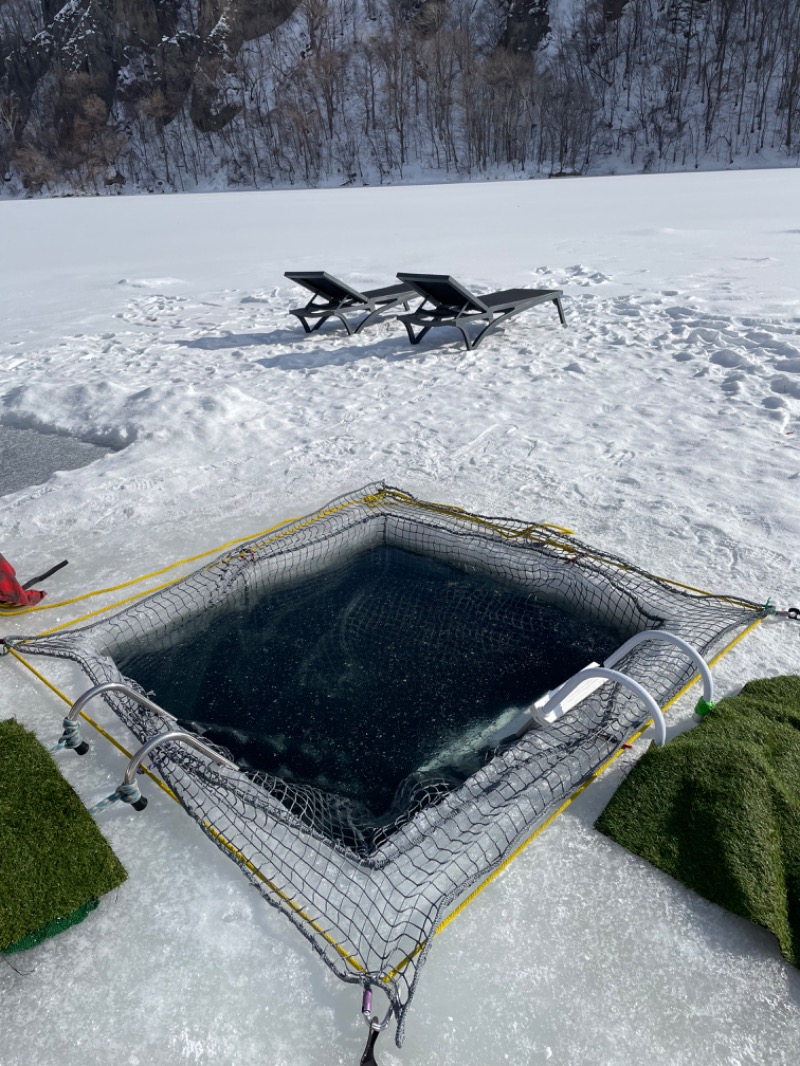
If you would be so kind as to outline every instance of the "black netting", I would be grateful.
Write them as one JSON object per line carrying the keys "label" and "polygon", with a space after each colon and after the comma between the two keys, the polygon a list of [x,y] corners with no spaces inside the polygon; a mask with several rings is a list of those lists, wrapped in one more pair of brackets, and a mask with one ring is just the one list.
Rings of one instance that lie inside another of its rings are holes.
{"label": "black netting", "polygon": [[[397,1041],[434,928],[449,905],[494,868],[651,716],[627,689],[608,682],[552,724],[500,742],[505,722],[593,660],[601,662],[633,633],[662,628],[691,643],[705,657],[760,616],[756,605],[679,588],[547,527],[485,517],[419,501],[397,489],[376,485],[336,500],[318,512],[228,552],[182,581],[101,622],[66,633],[15,643],[19,652],[67,657],[79,663],[94,684],[124,678],[153,697],[185,727],[232,756],[241,768],[230,772],[173,743],[156,750],[153,761],[180,801],[271,902],[290,918],[340,978],[386,991],[398,1022]],[[697,672],[682,650],[665,642],[646,642],[615,666],[645,687],[662,706]],[[140,741],[175,728],[171,718],[153,714],[119,693],[104,697]]]}

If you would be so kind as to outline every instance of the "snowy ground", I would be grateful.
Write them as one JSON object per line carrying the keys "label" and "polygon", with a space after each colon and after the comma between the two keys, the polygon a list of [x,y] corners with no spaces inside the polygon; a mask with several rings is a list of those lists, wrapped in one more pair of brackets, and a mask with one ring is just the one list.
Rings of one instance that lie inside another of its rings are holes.
{"label": "snowy ground", "polygon": [[[2,498],[2,550],[26,577],[67,556],[71,565],[48,585],[53,599],[111,585],[312,509],[338,493],[380,478],[423,496],[488,513],[567,524],[583,539],[658,572],[701,587],[785,605],[800,603],[800,170],[499,184],[4,203],[0,206],[0,426],[36,429],[114,448],[98,461]],[[700,900],[595,833],[591,824],[625,770],[623,763],[590,789],[437,939],[413,1005],[402,1052],[384,1035],[377,1048],[382,1064],[476,1066],[505,1062],[575,1066],[795,1064],[800,1040],[800,974],[784,963],[770,936]],[[275,914],[181,810],[150,787],[146,812],[108,811],[101,823],[131,878],[81,926],[0,967],[0,1066],[76,1066],[264,1063],[304,1066],[357,1063],[365,1038],[358,991],[333,979],[284,917]],[[563,331],[550,304],[522,316],[471,354],[440,332],[413,349],[392,321],[352,339],[333,326],[307,339],[285,309],[300,301],[284,269],[327,269],[362,285],[389,283],[396,270],[448,271],[479,290],[545,284],[564,288],[569,329]],[[767,622],[720,663],[715,676],[724,694],[753,677],[800,670],[800,625]],[[64,705],[8,656],[0,664],[2,710],[55,740]],[[64,772],[88,802],[108,793],[121,779],[123,759],[98,737],[91,758],[60,757]],[[100,604],[91,602],[0,622],[3,634],[38,632]],[[71,666],[45,661],[43,671],[74,698],[82,683]],[[670,715],[674,730],[686,725],[692,696]],[[125,742],[124,729],[97,705],[94,714]]]}

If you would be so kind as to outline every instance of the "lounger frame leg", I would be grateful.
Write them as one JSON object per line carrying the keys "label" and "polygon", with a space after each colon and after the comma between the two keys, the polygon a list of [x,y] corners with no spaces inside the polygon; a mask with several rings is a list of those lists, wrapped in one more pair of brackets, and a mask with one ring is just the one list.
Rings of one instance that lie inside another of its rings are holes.
{"label": "lounger frame leg", "polygon": [[[324,314],[320,314],[313,326],[309,326],[307,316],[295,310],[289,312],[299,319],[302,324],[306,334],[309,334],[319,330],[321,327],[329,318],[334,317],[341,321],[347,331],[348,335],[358,332],[361,327],[366,324],[366,319],[361,321],[354,331],[344,316],[334,311]],[[367,316],[368,319],[373,316]]]}
{"label": "lounger frame leg", "polygon": [[[359,334],[363,328],[369,325],[383,314],[386,309],[385,305],[380,305],[361,318],[353,327],[343,313],[333,310],[323,314],[316,311],[310,312],[318,317],[313,326],[309,326],[308,319],[309,315],[306,308],[306,314],[298,310],[293,310],[289,312],[299,319],[302,324],[306,334],[316,331],[331,317],[336,317],[343,325],[349,335]],[[405,301],[402,305],[407,312],[409,309],[409,304]]]}
{"label": "lounger frame leg", "polygon": [[345,328],[349,336],[358,331],[359,327],[354,330],[350,325],[345,317],[341,314],[337,312],[333,312],[331,316],[326,317],[335,317],[341,321]]}
{"label": "lounger frame leg", "polygon": [[419,344],[422,339],[429,331],[431,327],[427,326],[423,327],[417,334],[414,333],[412,325],[407,321],[403,323],[407,331],[410,343],[413,345]]}
{"label": "lounger frame leg", "polygon": [[[296,311],[290,311],[290,313],[296,315],[294,316],[298,318],[302,325],[306,334],[310,333],[313,329],[309,326],[305,317]],[[318,324],[312,327],[316,329]]]}
{"label": "lounger frame leg", "polygon": [[474,350],[480,343],[486,334],[498,327],[508,319],[520,313],[526,309],[513,309],[500,314],[493,318],[481,329],[472,342],[467,337],[465,328],[456,323],[457,328],[461,331],[465,338],[468,350]]}
{"label": "lounger frame leg", "polygon": [[307,316],[297,310],[293,310],[289,312],[299,319],[303,327],[306,334],[309,334],[320,329],[320,328],[331,315],[329,314],[321,315],[313,326],[309,326]]}
{"label": "lounger frame leg", "polygon": [[366,315],[360,320],[352,331],[350,331],[345,321],[345,325],[348,329],[348,332],[351,332],[357,334],[365,327],[371,323],[383,313],[384,308],[381,306],[376,308]]}
{"label": "lounger frame leg", "polygon": [[456,324],[456,327],[462,335],[464,339],[466,348],[468,350],[472,350],[480,341],[488,326],[483,329],[477,336],[473,343],[470,338],[465,327]]}
{"label": "lounger frame leg", "polygon": [[[388,307],[384,304],[380,304],[360,320],[352,332],[356,334],[361,332],[362,329],[383,315]],[[409,304],[403,301],[402,306],[407,312],[409,309]]]}
{"label": "lounger frame leg", "polygon": [[567,324],[564,312],[561,298],[556,297],[553,301],[557,308],[560,320],[562,326],[566,327]]}

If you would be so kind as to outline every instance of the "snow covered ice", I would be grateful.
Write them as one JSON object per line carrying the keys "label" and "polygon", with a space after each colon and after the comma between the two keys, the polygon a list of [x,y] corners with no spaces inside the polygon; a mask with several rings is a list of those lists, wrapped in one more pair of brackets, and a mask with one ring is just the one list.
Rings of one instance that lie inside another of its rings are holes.
{"label": "snow covered ice", "polygon": [[[3,496],[2,549],[24,577],[66,557],[71,565],[47,583],[53,600],[112,585],[311,510],[339,493],[379,479],[471,510],[568,525],[583,540],[690,585],[785,605],[800,604],[797,552],[800,506],[800,172],[790,170],[417,187],[14,202],[0,204],[0,426],[39,430],[114,449],[93,463]],[[800,975],[783,961],[771,936],[707,903],[594,832],[593,820],[640,749],[639,744],[538,838],[436,941],[422,974],[400,1053],[387,1034],[376,1045],[381,1064],[477,1066],[505,1062],[574,1066],[794,1064],[800,1044]],[[147,811],[111,810],[99,822],[131,876],[85,923],[0,967],[0,1065],[13,1066],[264,1062],[300,1066],[357,1062],[366,1037],[358,989],[335,980],[287,921],[267,905],[186,814],[146,783]],[[398,270],[449,272],[479,292],[524,285],[564,288],[568,330],[542,307],[522,315],[470,353],[442,329],[414,347],[391,319],[353,338],[331,324],[308,338],[285,310],[303,300],[283,271],[322,268],[365,287],[389,284]],[[768,621],[714,669],[722,695],[752,678],[800,669],[800,626]],[[59,735],[64,705],[8,656],[0,664],[4,709],[48,741]],[[83,760],[62,753],[59,765],[87,803],[108,794],[120,782],[124,761],[103,739],[92,737],[93,752]],[[1,621],[8,636],[51,627],[121,596]],[[84,682],[71,664],[48,660],[34,664],[74,699]],[[694,690],[667,717],[673,733],[689,723]],[[124,729],[98,700],[89,712],[125,743]]]}

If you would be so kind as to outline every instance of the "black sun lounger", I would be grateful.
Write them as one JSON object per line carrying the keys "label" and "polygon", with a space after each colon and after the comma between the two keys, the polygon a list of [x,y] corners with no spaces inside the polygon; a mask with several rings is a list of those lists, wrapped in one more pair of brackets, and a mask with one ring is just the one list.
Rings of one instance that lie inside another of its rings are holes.
{"label": "black sun lounger", "polygon": [[[330,317],[336,317],[343,323],[349,334],[357,333],[375,320],[385,311],[400,304],[408,311],[408,300],[415,299],[419,294],[408,284],[396,284],[382,288],[361,292],[329,274],[321,271],[295,271],[285,273],[286,277],[303,286],[314,294],[306,307],[290,310],[301,322],[306,333],[316,330]],[[353,329],[345,316],[352,313],[364,315]],[[313,327],[308,325],[308,318],[319,318]]]}
{"label": "black sun lounger", "polygon": [[[405,325],[411,344],[417,344],[431,328],[442,326],[455,326],[463,335],[467,349],[475,349],[486,334],[511,317],[543,302],[552,302],[556,305],[562,325],[567,326],[561,301],[562,290],[529,289],[511,289],[477,296],[449,275],[397,273],[398,278],[425,299],[413,313],[397,316]],[[472,340],[466,326],[471,321],[485,323]],[[415,335],[413,326],[421,327]]]}

